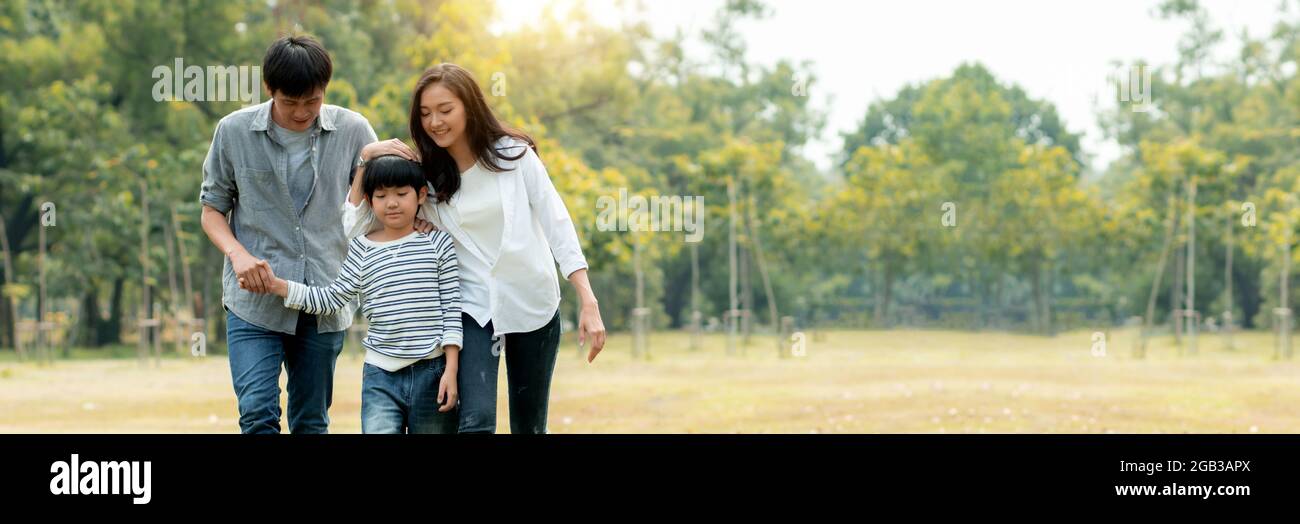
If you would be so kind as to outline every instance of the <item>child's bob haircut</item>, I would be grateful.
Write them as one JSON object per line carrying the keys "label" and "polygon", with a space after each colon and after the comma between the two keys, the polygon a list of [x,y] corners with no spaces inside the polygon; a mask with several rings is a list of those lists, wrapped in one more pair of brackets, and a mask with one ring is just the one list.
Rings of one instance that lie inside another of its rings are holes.
{"label": "child's bob haircut", "polygon": [[417,191],[427,187],[424,175],[419,164],[395,155],[384,155],[375,158],[366,163],[363,182],[363,190],[367,200],[371,199],[375,191],[382,188],[391,188],[410,187]]}

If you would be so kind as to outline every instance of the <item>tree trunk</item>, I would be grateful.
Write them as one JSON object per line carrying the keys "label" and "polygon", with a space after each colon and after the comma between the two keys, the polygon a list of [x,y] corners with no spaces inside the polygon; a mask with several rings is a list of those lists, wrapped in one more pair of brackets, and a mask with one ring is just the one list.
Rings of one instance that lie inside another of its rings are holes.
{"label": "tree trunk", "polygon": [[1001,293],[1003,282],[1002,275],[994,279],[990,294],[992,303],[991,312],[992,310],[992,324],[995,329],[1002,329],[1006,324],[1006,314],[1001,299]]}
{"label": "tree trunk", "polygon": [[753,281],[750,272],[751,251],[747,245],[753,240],[746,237],[746,245],[741,247],[739,260],[740,266],[742,323],[741,321],[742,337],[742,347],[746,347],[750,344],[753,327],[752,313],[753,309]]}
{"label": "tree trunk", "polygon": [[1198,320],[1195,307],[1195,262],[1196,258],[1195,245],[1195,220],[1197,185],[1196,179],[1192,178],[1188,186],[1188,196],[1187,225],[1188,231],[1185,278],[1186,286],[1185,298],[1186,302],[1184,321],[1188,344],[1188,353],[1194,356],[1197,352],[1196,340]]}
{"label": "tree trunk", "polygon": [[1179,246],[1175,249],[1174,266],[1174,278],[1171,283],[1170,314],[1173,328],[1174,342],[1181,353],[1183,319],[1181,314],[1183,295],[1185,260],[1185,251]]}
{"label": "tree trunk", "polygon": [[726,316],[728,320],[727,324],[728,334],[727,355],[735,354],[738,319],[737,312],[738,307],[737,276],[736,205],[736,189],[734,181],[729,178],[727,187],[729,200],[729,309]]}
{"label": "tree trunk", "polygon": [[16,327],[13,321],[12,302],[8,298],[4,298],[0,303],[0,348],[12,348],[16,349],[15,341]]}
{"label": "tree trunk", "polygon": [[864,271],[865,277],[870,278],[874,276],[877,280],[874,292],[873,327],[878,327],[883,324],[884,312],[884,298],[881,289],[883,286],[883,270],[878,273],[873,271],[868,266]]}
{"label": "tree trunk", "polygon": [[18,350],[16,324],[17,308],[16,301],[5,294],[5,287],[11,284],[15,277],[5,220],[2,213],[0,216],[0,270],[4,270],[4,278],[0,282],[0,327],[3,327],[0,334],[0,347],[11,347],[22,356]]}
{"label": "tree trunk", "polygon": [[96,345],[121,344],[121,328],[125,278],[119,277],[114,280],[112,292],[110,298],[110,310],[107,322],[99,323],[97,331]]}
{"label": "tree trunk", "polygon": [[1145,325],[1135,357],[1144,358],[1146,349],[1147,339],[1153,327],[1154,321],[1156,301],[1172,243],[1175,229],[1176,215],[1174,207],[1174,198],[1172,191],[1168,198],[1166,225],[1164,240],[1159,259],[1156,265],[1157,271],[1150,290],[1145,317]]}
{"label": "tree trunk", "polygon": [[[182,353],[189,339],[181,322],[180,312],[186,301],[180,297],[180,289],[178,285],[176,257],[175,252],[176,248],[173,227],[171,221],[163,221],[164,242],[167,258],[168,295],[166,312],[174,323],[174,335],[178,353]],[[165,327],[165,323],[159,327],[159,336],[161,337]]]}
{"label": "tree trunk", "polygon": [[1054,336],[1054,328],[1052,320],[1051,303],[1052,291],[1054,284],[1054,273],[1051,264],[1047,264],[1046,270],[1044,271],[1046,280],[1041,292],[1041,305],[1043,329],[1046,336]]}
{"label": "tree trunk", "polygon": [[1044,333],[1041,302],[1041,271],[1039,265],[1034,264],[1030,272],[1032,303],[1031,309],[1033,318],[1032,325],[1035,333]]}
{"label": "tree trunk", "polygon": [[1232,270],[1234,251],[1234,215],[1230,209],[1227,215],[1227,220],[1225,266],[1225,306],[1223,316],[1223,325],[1225,349],[1229,351],[1235,350],[1232,335],[1234,321],[1233,316],[1233,285]]}
{"label": "tree trunk", "polygon": [[691,287],[691,329],[690,350],[698,350],[701,348],[702,314],[700,311],[700,284],[699,280],[700,274],[698,250],[699,243],[695,242],[690,245],[692,282]]}
{"label": "tree trunk", "polygon": [[635,238],[633,245],[633,250],[635,281],[635,306],[632,312],[633,330],[633,349],[632,353],[634,358],[647,358],[648,346],[646,339],[648,326],[646,320],[647,313],[644,302],[644,272],[642,262],[642,247],[640,238]]}
{"label": "tree trunk", "polygon": [[755,247],[755,262],[758,267],[768,305],[771,324],[776,336],[776,342],[779,357],[785,357],[785,345],[779,320],[779,314],[770,277],[766,264],[761,239],[758,234],[757,220],[751,196],[751,204],[749,208],[749,219],[746,223],[748,235]]}
{"label": "tree trunk", "polygon": [[895,273],[891,263],[886,262],[883,266],[882,280],[880,293],[881,299],[880,303],[881,305],[880,312],[881,310],[880,325],[883,327],[890,327],[889,314],[890,305],[892,298],[892,287],[895,277]]}
{"label": "tree trunk", "polygon": [[85,345],[93,347],[98,346],[98,325],[101,318],[98,305],[98,287],[92,283],[83,293],[81,299],[81,313],[77,327],[78,337]]}

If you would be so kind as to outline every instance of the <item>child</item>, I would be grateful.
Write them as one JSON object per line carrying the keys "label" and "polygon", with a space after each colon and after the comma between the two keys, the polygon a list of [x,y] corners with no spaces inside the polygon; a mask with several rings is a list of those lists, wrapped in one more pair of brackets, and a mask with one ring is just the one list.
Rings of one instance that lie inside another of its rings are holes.
{"label": "child", "polygon": [[425,179],[418,164],[393,155],[379,156],[366,164],[363,182],[365,196],[384,227],[351,241],[339,277],[327,287],[311,287],[272,276],[271,293],[284,297],[285,306],[318,315],[340,309],[360,295],[362,312],[370,323],[363,344],[366,350],[362,387],[362,433],[455,433],[458,425],[457,400],[457,378],[462,332],[458,266],[453,241],[447,233],[436,230],[426,234],[413,230],[417,211],[428,195]]}

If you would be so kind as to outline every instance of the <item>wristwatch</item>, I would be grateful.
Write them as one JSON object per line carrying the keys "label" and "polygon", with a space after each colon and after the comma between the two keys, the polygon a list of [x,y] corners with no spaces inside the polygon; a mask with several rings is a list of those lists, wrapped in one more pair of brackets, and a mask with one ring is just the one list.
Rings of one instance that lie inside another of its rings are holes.
{"label": "wristwatch", "polygon": [[364,168],[368,164],[368,160],[364,159],[362,156],[358,155],[356,163],[354,165],[354,170],[357,168]]}

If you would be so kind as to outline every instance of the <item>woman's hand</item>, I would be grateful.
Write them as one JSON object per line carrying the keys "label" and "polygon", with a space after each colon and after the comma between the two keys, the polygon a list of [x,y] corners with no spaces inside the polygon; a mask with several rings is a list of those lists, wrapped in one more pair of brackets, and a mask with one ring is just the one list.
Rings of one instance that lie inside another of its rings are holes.
{"label": "woman's hand", "polygon": [[602,321],[597,302],[585,302],[581,309],[579,321],[578,332],[580,348],[588,339],[592,344],[587,358],[589,363],[593,361],[603,348],[606,340],[606,331]]}
{"label": "woman's hand", "polygon": [[417,217],[414,221],[413,226],[415,230],[421,233],[428,234],[433,231],[437,229],[437,227],[431,223],[421,218]]}
{"label": "woman's hand", "polygon": [[367,161],[385,155],[396,155],[411,161],[419,162],[419,155],[402,141],[395,138],[393,139],[372,143],[363,147],[361,154],[362,159]]}
{"label": "woman's hand", "polygon": [[603,348],[606,338],[606,331],[601,318],[597,300],[591,288],[586,267],[572,272],[568,278],[573,285],[581,304],[578,329],[578,337],[580,348],[589,340],[591,344],[588,356],[588,363],[592,362]]}

